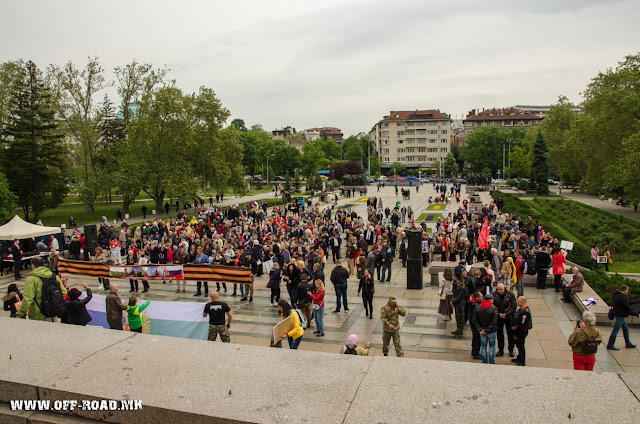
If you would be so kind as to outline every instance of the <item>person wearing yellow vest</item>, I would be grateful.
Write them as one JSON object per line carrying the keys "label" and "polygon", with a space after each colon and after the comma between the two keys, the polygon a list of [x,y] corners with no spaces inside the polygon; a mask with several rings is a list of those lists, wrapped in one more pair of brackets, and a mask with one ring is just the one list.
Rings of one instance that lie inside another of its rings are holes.
{"label": "person wearing yellow vest", "polygon": [[137,304],[138,298],[134,296],[131,296],[128,302],[129,306],[127,307],[128,319],[130,331],[142,333],[142,327],[143,321],[141,313],[149,305],[150,301],[147,300],[143,305],[139,306]]}

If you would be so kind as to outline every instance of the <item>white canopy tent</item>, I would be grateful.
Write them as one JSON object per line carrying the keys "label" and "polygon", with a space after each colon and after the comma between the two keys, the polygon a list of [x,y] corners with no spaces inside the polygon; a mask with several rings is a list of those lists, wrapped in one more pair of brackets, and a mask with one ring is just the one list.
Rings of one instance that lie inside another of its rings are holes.
{"label": "white canopy tent", "polygon": [[61,229],[58,227],[48,227],[32,224],[25,221],[16,215],[11,221],[4,225],[0,226],[0,240],[7,240],[22,239],[60,233]]}

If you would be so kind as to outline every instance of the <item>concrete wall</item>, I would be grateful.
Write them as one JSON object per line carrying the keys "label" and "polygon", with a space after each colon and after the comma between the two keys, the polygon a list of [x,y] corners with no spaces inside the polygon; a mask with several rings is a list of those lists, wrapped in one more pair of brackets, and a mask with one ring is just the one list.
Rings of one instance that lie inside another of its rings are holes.
{"label": "concrete wall", "polygon": [[27,422],[27,413],[10,415],[5,404],[15,399],[87,399],[142,400],[143,408],[139,411],[106,412],[75,411],[73,416],[110,423],[200,423],[239,422],[282,423],[347,423],[486,422],[502,411],[510,417],[528,422],[567,422],[570,413],[573,422],[636,422],[640,414],[640,404],[632,391],[640,395],[640,380],[632,376],[550,369],[501,366],[389,357],[363,357],[200,341],[7,318],[0,318],[0,406],[0,422]]}

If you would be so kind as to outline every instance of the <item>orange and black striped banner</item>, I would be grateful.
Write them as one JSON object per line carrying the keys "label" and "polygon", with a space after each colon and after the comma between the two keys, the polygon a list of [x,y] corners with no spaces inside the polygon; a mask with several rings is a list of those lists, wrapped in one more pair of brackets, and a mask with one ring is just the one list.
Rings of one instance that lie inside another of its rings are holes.
{"label": "orange and black striped banner", "polygon": [[[247,268],[232,267],[220,265],[183,264],[184,280],[200,281],[219,282],[238,284],[251,284],[251,270]],[[81,261],[60,259],[58,263],[58,272],[61,274],[67,274],[89,276],[97,278],[117,278],[110,275],[110,266],[96,262]],[[167,276],[165,280],[171,280],[171,276]],[[128,267],[119,264],[118,268]],[[145,280],[147,278],[137,277],[137,279]],[[149,264],[151,266],[158,264]]]}

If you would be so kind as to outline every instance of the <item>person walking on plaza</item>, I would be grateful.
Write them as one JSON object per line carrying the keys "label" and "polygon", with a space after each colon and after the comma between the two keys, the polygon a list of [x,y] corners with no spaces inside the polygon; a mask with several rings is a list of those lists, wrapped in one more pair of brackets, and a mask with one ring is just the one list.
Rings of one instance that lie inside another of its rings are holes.
{"label": "person walking on plaza", "polygon": [[278,308],[281,315],[281,320],[283,320],[290,316],[291,316],[292,320],[292,330],[282,336],[282,339],[287,338],[289,343],[290,349],[297,349],[301,342],[304,334],[304,330],[301,325],[302,321],[300,316],[297,311],[293,310],[287,301],[282,298],[278,303]]}
{"label": "person walking on plaza", "polygon": [[336,313],[340,312],[340,302],[342,297],[342,303],[345,311],[349,311],[347,299],[347,282],[349,275],[348,271],[342,267],[340,259],[338,260],[335,267],[331,273],[330,280],[334,285],[337,301],[336,309],[332,313]]}
{"label": "person walking on plaza", "polygon": [[594,366],[596,359],[595,355],[597,351],[598,345],[602,342],[603,338],[601,331],[596,326],[596,319],[594,314],[589,311],[585,311],[582,315],[582,322],[576,325],[573,332],[568,339],[568,344],[572,347],[573,355],[574,370],[580,370],[593,371]]}
{"label": "person walking on plaza", "polygon": [[44,314],[42,309],[43,303],[42,299],[43,295],[43,285],[45,280],[49,280],[53,278],[59,283],[62,296],[56,299],[60,301],[59,307],[64,310],[63,298],[67,295],[67,290],[59,276],[54,276],[51,270],[44,266],[44,259],[41,257],[33,257],[31,260],[31,267],[32,271],[26,279],[25,284],[22,301],[20,306],[16,313],[17,318],[23,318],[27,313],[30,320],[46,320],[55,321],[55,317],[49,317]]}
{"label": "person walking on plaza", "polygon": [[392,264],[394,257],[393,249],[392,249],[387,240],[385,240],[384,244],[381,251],[382,261],[382,269],[381,282],[385,280],[385,273],[386,275],[386,282],[390,282],[391,278],[392,268]]}
{"label": "person walking on plaza", "polygon": [[461,338],[464,327],[464,314],[465,306],[468,295],[468,291],[464,281],[460,277],[459,275],[454,275],[454,283],[452,293],[451,308],[455,311],[455,315],[457,327],[455,331],[451,332],[454,338]]}
{"label": "person walking on plaza", "polygon": [[369,269],[365,269],[364,274],[360,281],[358,288],[358,297],[362,291],[362,297],[365,310],[365,315],[372,319],[373,315],[373,308],[372,304],[373,298],[375,291],[374,281]]}
{"label": "person walking on plaza", "polygon": [[323,321],[324,311],[324,306],[325,288],[323,282],[320,280],[315,280],[315,292],[308,291],[308,293],[311,298],[313,302],[311,306],[313,314],[313,318],[316,324],[316,330],[314,333],[318,337],[324,337],[324,325]]}
{"label": "person walking on plaza", "polygon": [[110,327],[110,329],[121,330],[123,329],[122,324],[122,315],[123,311],[127,309],[127,304],[123,304],[122,300],[118,294],[118,287],[116,283],[111,283],[109,286],[110,293],[106,296],[106,309],[107,321]]}
{"label": "person walking on plaza", "polygon": [[497,329],[498,315],[498,310],[493,304],[493,295],[488,293],[476,308],[476,312],[473,316],[474,321],[470,325],[475,325],[480,335],[481,341],[481,351],[482,363],[495,364],[495,346]]}
{"label": "person walking on plaza", "polygon": [[497,334],[497,339],[498,351],[495,356],[500,357],[504,355],[504,346],[505,342],[504,337],[504,332],[506,329],[508,346],[509,356],[514,357],[515,342],[511,328],[511,321],[517,307],[516,303],[516,299],[513,292],[506,290],[505,286],[499,282],[493,295],[494,301],[494,305],[498,310],[499,315],[498,319]]}
{"label": "person walking on plaza", "polygon": [[614,350],[620,350],[614,346],[620,328],[622,328],[626,346],[626,348],[635,348],[636,346],[630,341],[629,334],[629,330],[626,321],[626,319],[629,315],[638,316],[640,315],[631,307],[627,298],[627,295],[629,291],[629,285],[623,284],[620,288],[613,293],[612,302],[613,314],[615,318],[615,322],[607,344],[607,349]]}
{"label": "person walking on plaza", "polygon": [[[217,341],[217,335],[220,334],[221,342],[230,343],[229,329],[232,321],[232,314],[229,306],[224,302],[219,301],[219,292],[211,292],[211,301],[204,306],[203,317],[209,316],[209,322],[208,341]],[[226,324],[225,321],[225,313],[227,317]]]}
{"label": "person walking on plaza", "polygon": [[406,312],[405,309],[399,306],[395,296],[390,296],[387,304],[384,305],[381,310],[381,319],[383,323],[383,333],[382,338],[383,344],[383,348],[382,348],[384,356],[388,356],[390,339],[393,338],[393,341],[397,357],[403,357],[404,355],[401,345],[400,336],[399,319],[399,315],[406,316]]}
{"label": "person walking on plaza", "polygon": [[141,314],[148,306],[150,302],[148,299],[143,305],[139,306],[137,305],[138,299],[136,296],[130,296],[127,309],[129,328],[130,332],[135,332],[142,333],[143,318]]}
{"label": "person walking on plaza", "polygon": [[511,328],[518,353],[517,357],[511,360],[513,362],[520,366],[525,366],[526,356],[525,344],[528,333],[532,328],[532,322],[530,310],[526,303],[526,297],[520,296],[517,300],[517,309],[512,318],[511,324]]}

